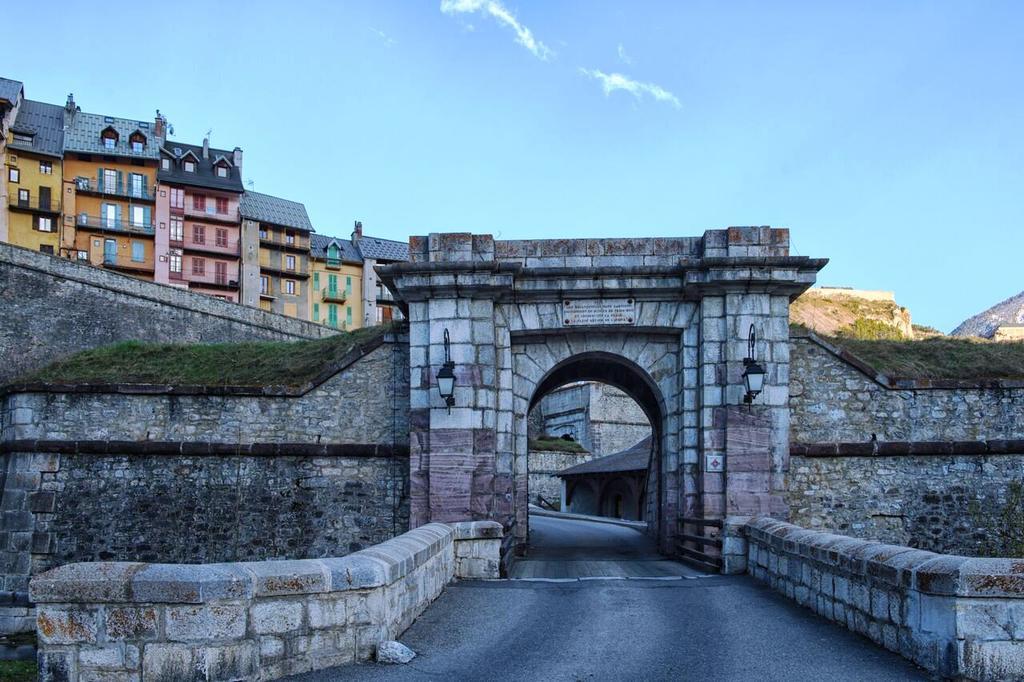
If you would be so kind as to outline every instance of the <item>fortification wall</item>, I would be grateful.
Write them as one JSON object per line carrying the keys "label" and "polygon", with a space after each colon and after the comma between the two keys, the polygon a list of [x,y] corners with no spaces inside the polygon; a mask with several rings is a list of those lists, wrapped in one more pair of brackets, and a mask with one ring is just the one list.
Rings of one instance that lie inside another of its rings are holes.
{"label": "fortification wall", "polygon": [[792,522],[806,527],[828,529],[856,536],[941,552],[1004,556],[1024,552],[1024,531],[1018,530],[1024,510],[1024,441],[1020,440],[1024,431],[1024,386],[1011,382],[936,385],[922,382],[901,382],[894,389],[885,378],[871,375],[813,338],[795,338],[791,345],[790,420],[792,445],[786,497]]}
{"label": "fortification wall", "polygon": [[137,340],[156,342],[220,342],[320,338],[337,332],[326,327],[199,294],[184,289],[143,281],[99,268],[81,264],[0,242],[0,307],[4,312],[0,333],[0,385],[73,352],[118,341]]}
{"label": "fortification wall", "polygon": [[29,577],[67,562],[109,560],[124,561],[211,562],[341,556],[408,530],[408,380],[406,340],[389,335],[385,341],[302,395],[244,395],[213,389],[207,395],[130,393],[131,387],[109,387],[106,392],[62,392],[58,389],[11,393],[0,399],[0,419],[3,423],[0,451],[6,458],[0,552],[0,632],[28,631],[35,626],[27,593]]}

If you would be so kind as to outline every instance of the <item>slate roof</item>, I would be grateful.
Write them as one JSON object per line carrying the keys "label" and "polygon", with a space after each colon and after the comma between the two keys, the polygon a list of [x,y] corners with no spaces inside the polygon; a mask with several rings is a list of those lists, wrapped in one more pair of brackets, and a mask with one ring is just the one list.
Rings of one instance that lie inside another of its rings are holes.
{"label": "slate roof", "polygon": [[304,204],[260,193],[247,191],[242,194],[240,205],[240,213],[243,218],[289,227],[310,232],[314,231],[305,208]]}
{"label": "slate roof", "polygon": [[[163,156],[171,160],[171,169],[165,170],[161,167],[158,171],[158,181],[241,193],[244,191],[240,169],[235,167],[233,163],[234,153],[229,151],[209,148],[209,159],[203,159],[203,145],[193,145],[165,139],[162,149]],[[190,173],[184,170],[182,159],[190,151],[197,157],[196,172]],[[214,163],[222,157],[228,162],[228,178],[220,177],[215,174]]]}
{"label": "slate roof", "polygon": [[556,475],[560,477],[646,470],[649,464],[652,442],[651,437],[647,437],[629,449],[610,455],[592,460],[560,471]]}
{"label": "slate roof", "polygon": [[364,258],[382,261],[409,261],[408,243],[366,236],[361,236],[357,242],[357,247]]}
{"label": "slate roof", "polygon": [[0,100],[6,101],[12,104],[17,101],[19,93],[23,91],[23,83],[15,80],[0,77]]}
{"label": "slate roof", "polygon": [[322,259],[326,258],[328,246],[333,242],[339,246],[342,261],[347,263],[362,264],[362,259],[357,249],[351,240],[332,237],[326,235],[314,234],[311,237],[311,253],[314,258]]}
{"label": "slate roof", "polygon": [[[155,136],[152,122],[119,118],[77,111],[70,117],[70,123],[65,131],[64,140],[65,151],[69,151],[150,159],[158,159],[162,139]],[[112,149],[105,147],[101,138],[101,132],[111,126],[118,132],[118,140],[116,146]],[[138,129],[147,139],[143,152],[132,152],[129,137]]]}
{"label": "slate roof", "polygon": [[24,100],[11,130],[16,134],[32,134],[32,142],[22,142],[15,139],[7,146],[11,149],[59,157],[63,155],[63,106],[28,100]]}

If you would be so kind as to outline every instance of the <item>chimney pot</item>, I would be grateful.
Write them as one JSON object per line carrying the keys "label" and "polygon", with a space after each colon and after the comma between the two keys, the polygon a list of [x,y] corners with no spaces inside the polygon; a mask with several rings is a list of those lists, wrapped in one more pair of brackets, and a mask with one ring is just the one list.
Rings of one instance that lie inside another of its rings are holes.
{"label": "chimney pot", "polygon": [[354,226],[354,230],[352,234],[352,241],[357,242],[361,238],[363,234],[362,229],[362,225],[361,221],[355,221]]}
{"label": "chimney pot", "polygon": [[209,156],[209,137],[204,137],[203,144],[203,158],[208,160]]}

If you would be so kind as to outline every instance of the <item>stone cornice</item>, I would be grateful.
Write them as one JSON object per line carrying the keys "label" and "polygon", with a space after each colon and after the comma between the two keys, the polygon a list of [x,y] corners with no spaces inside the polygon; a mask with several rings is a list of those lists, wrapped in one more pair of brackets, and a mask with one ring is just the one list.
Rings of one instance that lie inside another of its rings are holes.
{"label": "stone cornice", "polygon": [[136,441],[114,440],[12,440],[0,442],[0,454],[13,453],[43,453],[89,455],[148,455],[277,457],[282,456],[386,458],[407,458],[409,454],[409,444],[326,443],[274,442],[235,443],[204,441]]}
{"label": "stone cornice", "polygon": [[885,441],[797,443],[790,444],[790,455],[814,458],[847,457],[933,456],[978,455],[986,456],[997,455],[1024,455],[1024,439],[991,439],[978,441]]}

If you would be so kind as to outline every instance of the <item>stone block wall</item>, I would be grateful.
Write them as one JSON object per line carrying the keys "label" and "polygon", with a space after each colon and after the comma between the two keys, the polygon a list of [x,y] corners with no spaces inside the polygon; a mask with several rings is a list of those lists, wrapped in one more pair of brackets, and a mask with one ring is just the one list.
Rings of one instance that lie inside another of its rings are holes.
{"label": "stone block wall", "polygon": [[595,457],[591,454],[586,452],[570,452],[530,450],[528,454],[528,487],[530,504],[539,504],[538,496],[542,496],[546,500],[557,505],[562,497],[562,480],[555,475],[565,469],[589,461]]}
{"label": "stone block wall", "polygon": [[791,440],[796,443],[841,442],[869,442],[874,433],[880,441],[971,441],[1018,438],[1024,431],[1024,382],[982,382],[949,384],[906,381],[898,382],[868,372],[853,359],[845,359],[836,348],[813,336],[798,336],[791,339],[791,374],[789,403],[791,410]]}
{"label": "stone block wall", "polygon": [[336,331],[326,327],[218,299],[179,288],[149,282],[0,242],[0,308],[5,312],[0,329],[0,385],[65,355],[117,341],[132,340],[173,343],[311,339],[333,335]]}
{"label": "stone block wall", "polygon": [[945,678],[990,681],[1024,679],[1024,635],[1019,624],[1024,601],[1024,559],[985,559],[945,555],[814,531],[769,518],[756,518],[745,524],[748,574],[826,619],[851,630]]}
{"label": "stone block wall", "polygon": [[338,373],[303,393],[271,395],[212,390],[206,394],[147,393],[154,388],[110,387],[107,392],[61,392],[57,389],[7,394],[0,399],[4,484],[0,520],[0,632],[17,632],[32,628],[32,610],[27,591],[29,577],[62,563],[97,560],[203,562],[340,556],[397,535],[409,529],[408,474],[408,375],[403,338],[391,336],[364,354],[355,353]]}
{"label": "stone block wall", "polygon": [[148,679],[267,680],[373,658],[378,643],[397,638],[454,578],[497,578],[502,528],[495,522],[466,522],[450,525],[431,523],[376,546],[345,557],[314,560],[228,563],[193,565],[133,563],[69,564],[34,578],[31,595],[38,604],[40,680]]}

